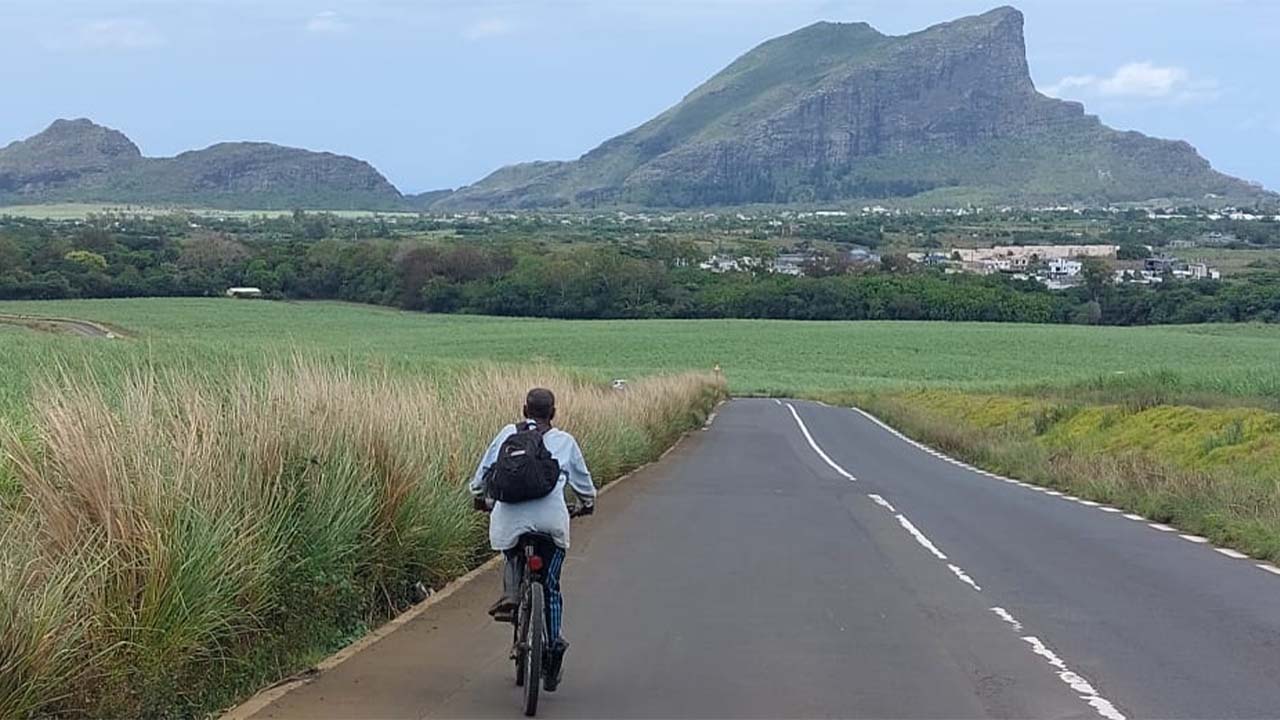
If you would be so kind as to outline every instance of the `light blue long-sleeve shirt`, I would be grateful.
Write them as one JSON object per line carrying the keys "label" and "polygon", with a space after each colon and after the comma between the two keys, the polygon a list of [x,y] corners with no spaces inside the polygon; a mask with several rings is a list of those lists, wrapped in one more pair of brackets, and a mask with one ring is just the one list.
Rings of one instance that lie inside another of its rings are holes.
{"label": "light blue long-sleeve shirt", "polygon": [[[545,497],[520,503],[496,502],[491,515],[489,531],[491,546],[494,550],[506,550],[515,546],[523,533],[540,532],[552,536],[558,546],[567,549],[570,545],[570,519],[564,496],[566,482],[584,502],[594,502],[596,490],[577,441],[571,434],[554,427],[543,435],[543,442],[548,451],[559,463],[561,474],[555,489]],[[470,483],[470,492],[477,497],[485,495],[484,473],[496,462],[501,444],[518,430],[512,423],[503,428],[491,442]]]}

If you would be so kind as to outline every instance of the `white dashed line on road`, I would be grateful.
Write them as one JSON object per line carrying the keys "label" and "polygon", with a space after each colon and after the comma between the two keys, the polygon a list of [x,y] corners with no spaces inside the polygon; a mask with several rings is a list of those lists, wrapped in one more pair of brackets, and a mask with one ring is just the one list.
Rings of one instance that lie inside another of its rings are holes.
{"label": "white dashed line on road", "polygon": [[1008,611],[1001,607],[993,607],[989,609],[1011,625],[1016,632],[1021,632],[1023,628],[1022,624],[1011,615]]}
{"label": "white dashed line on road", "polygon": [[1180,534],[1179,537],[1190,542],[1201,544],[1209,543],[1208,539],[1200,536],[1185,534]]}
{"label": "white dashed line on road", "polygon": [[1056,670],[1059,678],[1081,696],[1082,700],[1089,704],[1100,715],[1108,720],[1126,720],[1125,716],[1117,710],[1111,702],[1100,696],[1091,683],[1082,676],[1069,669],[1063,661],[1038,638],[1034,636],[1025,636],[1021,638],[1030,645],[1034,653],[1042,657]]}
{"label": "white dashed line on road", "polygon": [[1176,532],[1176,528],[1164,524],[1158,523],[1148,523],[1148,526],[1154,529],[1158,530],[1162,532]]}
{"label": "white dashed line on road", "polygon": [[896,508],[891,504],[881,496],[877,494],[869,494],[868,497],[878,504],[892,512],[896,512]]}
{"label": "white dashed line on road", "polygon": [[976,591],[981,592],[981,587],[968,575],[960,568],[953,564],[949,564],[948,567],[960,580],[970,586]]}
{"label": "white dashed line on road", "polygon": [[[1031,645],[1033,652],[1042,657],[1053,667],[1060,679],[1070,687],[1105,720],[1127,720],[1111,702],[1101,696],[1088,680],[1068,668],[1062,660],[1040,640],[1033,636],[1023,636],[1022,640]],[[872,501],[893,512],[896,520],[916,541],[938,559],[946,563],[949,570],[961,581],[979,593],[983,590],[963,569],[949,561],[948,557],[903,514],[895,510],[892,504],[879,494],[867,494]],[[893,435],[918,448],[953,465],[998,479],[1036,489],[1044,489],[982,471],[974,470],[965,464],[908,438],[868,413],[857,408],[852,408]],[[792,404],[786,404],[811,447],[824,461],[842,475],[852,480],[853,476],[831,460],[815,441]],[[990,610],[1010,624],[1017,633],[1021,633],[1024,627],[1006,609],[994,607]]]}
{"label": "white dashed line on road", "polygon": [[1214,548],[1215,551],[1227,557],[1235,559],[1246,559],[1250,556],[1235,550],[1227,548]]}
{"label": "white dashed line on road", "polygon": [[928,550],[940,560],[948,560],[947,556],[943,553],[921,532],[903,515],[899,513],[895,516],[898,521],[916,540],[920,544]]}

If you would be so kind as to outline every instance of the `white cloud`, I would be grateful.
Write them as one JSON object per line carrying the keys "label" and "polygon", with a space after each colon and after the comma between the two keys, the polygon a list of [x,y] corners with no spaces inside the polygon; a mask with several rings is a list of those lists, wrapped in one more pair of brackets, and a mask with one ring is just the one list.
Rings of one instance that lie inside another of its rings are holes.
{"label": "white cloud", "polygon": [[85,22],[70,32],[61,34],[47,41],[46,45],[52,49],[61,50],[132,50],[156,47],[167,44],[167,38],[147,20],[132,18],[119,18]]}
{"label": "white cloud", "polygon": [[513,30],[512,25],[504,19],[498,18],[490,18],[475,23],[463,30],[463,35],[467,40],[476,41],[510,34]]}
{"label": "white cloud", "polygon": [[336,11],[328,10],[319,13],[309,19],[305,27],[308,32],[323,34],[335,34],[345,32],[349,26]]}
{"label": "white cloud", "polygon": [[1210,98],[1216,95],[1217,83],[1211,80],[1193,77],[1189,70],[1174,66],[1159,66],[1149,62],[1132,62],[1122,66],[1109,76],[1087,75],[1068,76],[1042,89],[1045,94],[1057,97],[1094,97],[1135,100],[1185,102]]}

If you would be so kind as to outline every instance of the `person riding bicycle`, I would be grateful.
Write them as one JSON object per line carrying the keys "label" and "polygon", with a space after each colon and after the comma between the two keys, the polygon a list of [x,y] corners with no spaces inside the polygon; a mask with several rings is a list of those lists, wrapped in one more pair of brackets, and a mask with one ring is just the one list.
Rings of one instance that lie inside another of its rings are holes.
{"label": "person riding bicycle", "polygon": [[[521,536],[527,533],[543,533],[553,538],[555,545],[554,556],[548,558],[545,583],[547,636],[550,640],[545,688],[552,692],[559,683],[559,672],[568,643],[561,636],[563,602],[560,584],[560,574],[566,550],[570,547],[570,517],[564,491],[566,483],[572,488],[580,502],[579,515],[590,515],[594,510],[596,490],[577,441],[571,434],[551,425],[556,413],[555,397],[551,390],[536,387],[528,392],[523,409],[524,422],[505,426],[494,438],[483,457],[469,485],[477,510],[491,510],[489,533],[491,548],[504,553],[503,593],[488,611],[497,621],[510,622],[519,605],[520,563],[516,549]],[[559,465],[559,477],[550,493],[540,498],[516,502],[496,501],[489,497],[488,474],[498,460],[500,451],[505,441],[533,423],[546,449]]]}

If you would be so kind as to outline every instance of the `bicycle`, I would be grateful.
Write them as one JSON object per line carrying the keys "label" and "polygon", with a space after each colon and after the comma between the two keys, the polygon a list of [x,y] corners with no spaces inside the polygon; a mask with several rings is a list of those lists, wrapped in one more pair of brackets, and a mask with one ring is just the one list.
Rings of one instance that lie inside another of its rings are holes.
{"label": "bicycle", "polygon": [[[525,533],[517,542],[520,582],[519,605],[511,620],[513,627],[513,644],[511,656],[514,662],[516,686],[524,688],[524,714],[530,718],[536,715],[540,689],[543,683],[544,664],[551,639],[547,634],[545,586],[543,573],[555,551],[554,538],[542,533]],[[581,506],[570,507],[570,518],[582,515]]]}

